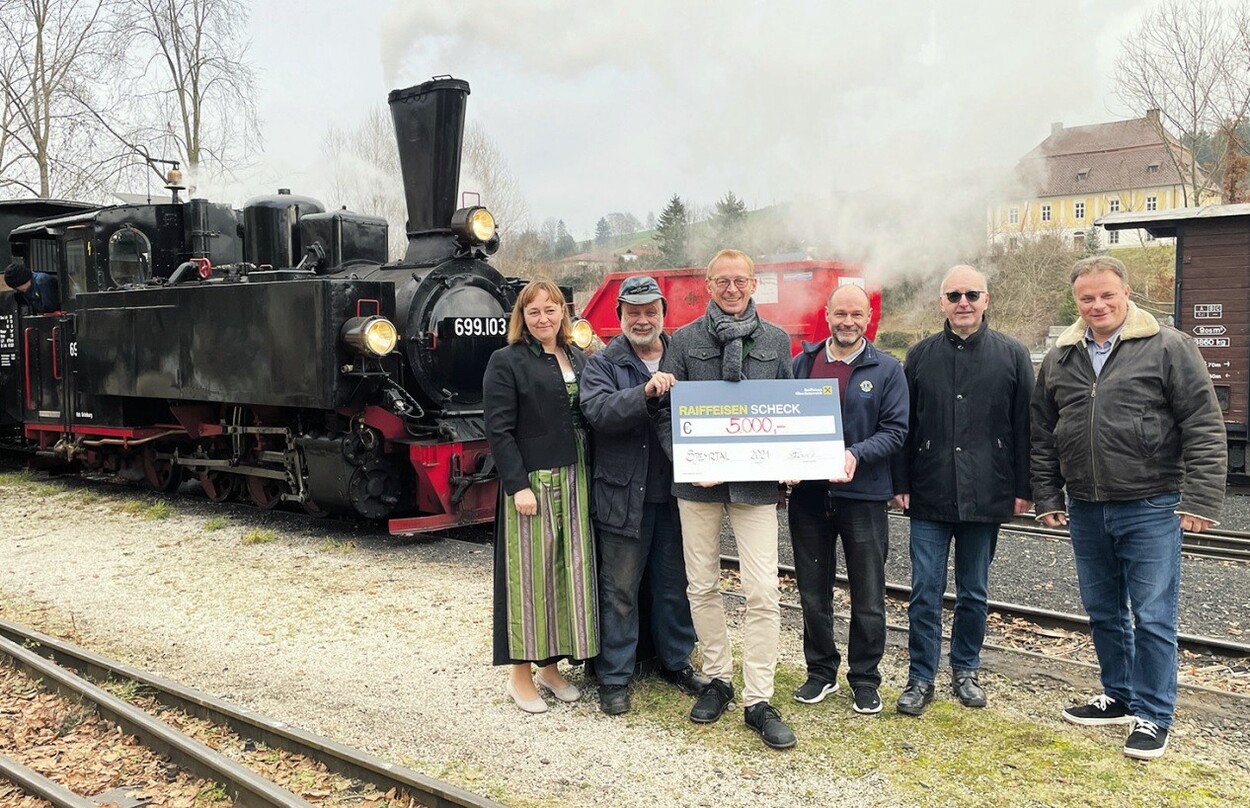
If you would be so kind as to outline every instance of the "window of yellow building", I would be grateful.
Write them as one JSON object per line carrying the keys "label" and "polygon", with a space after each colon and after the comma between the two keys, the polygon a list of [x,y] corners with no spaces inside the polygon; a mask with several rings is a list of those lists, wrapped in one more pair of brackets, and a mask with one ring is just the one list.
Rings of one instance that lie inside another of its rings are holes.
{"label": "window of yellow building", "polygon": [[[1109,200],[1109,212],[1116,213],[1120,211],[1120,201],[1117,197]],[[1113,234],[1116,235],[1118,242],[1118,231]]]}
{"label": "window of yellow building", "polygon": [[1158,197],[1155,195],[1151,195],[1146,197],[1146,211],[1156,211],[1158,208],[1157,203]]}
{"label": "window of yellow building", "polygon": [[1047,204],[1041,205],[1041,221],[1046,222],[1051,221],[1051,205]]}
{"label": "window of yellow building", "polygon": [[1082,222],[1085,218],[1085,202],[1076,202],[1074,206],[1074,218]]}
{"label": "window of yellow building", "polygon": [[1013,225],[1018,224],[1019,220],[1019,209],[1015,207],[1009,208],[1009,224]]}

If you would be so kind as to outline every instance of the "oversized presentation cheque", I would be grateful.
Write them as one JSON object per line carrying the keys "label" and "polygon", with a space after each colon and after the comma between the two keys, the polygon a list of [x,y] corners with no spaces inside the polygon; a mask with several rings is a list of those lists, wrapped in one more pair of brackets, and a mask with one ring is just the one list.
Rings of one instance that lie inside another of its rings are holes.
{"label": "oversized presentation cheque", "polygon": [[674,473],[676,482],[800,480],[826,480],[844,475],[845,459],[837,381],[831,379],[749,380],[735,383],[719,381],[679,381],[671,390]]}

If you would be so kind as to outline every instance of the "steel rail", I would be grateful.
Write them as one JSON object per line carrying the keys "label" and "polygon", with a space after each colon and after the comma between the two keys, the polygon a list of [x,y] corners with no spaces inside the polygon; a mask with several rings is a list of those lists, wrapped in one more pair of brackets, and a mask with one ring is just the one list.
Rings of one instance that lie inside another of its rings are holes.
{"label": "steel rail", "polygon": [[383,792],[394,788],[408,792],[432,808],[505,808],[502,804],[299,728],[263,716],[210,695],[102,656],[64,641],[0,618],[0,637],[31,646],[33,651],[94,679],[112,678],[132,681],[150,690],[152,695],[164,705],[227,727],[236,733],[267,745],[314,759],[335,773],[372,784]]}
{"label": "steel rail", "polygon": [[[1089,621],[1085,616],[1007,602],[988,600],[987,605],[989,610],[1012,616],[1023,617],[1036,625],[1088,633]],[[1180,633],[1177,641],[1181,648],[1198,653],[1235,657],[1250,657],[1250,644],[1237,643],[1217,638]],[[910,600],[911,586],[888,582],[885,586],[887,595],[905,603]],[[721,565],[738,569],[739,558],[721,554]],[[778,573],[795,577],[794,566],[778,564]],[[943,600],[945,605],[953,607],[956,595],[944,591]],[[836,582],[845,588],[848,579],[844,574],[836,574]]]}
{"label": "steel rail", "polygon": [[80,795],[45,777],[34,770],[4,755],[0,755],[0,776],[11,781],[30,795],[46,801],[59,808],[100,808],[97,803]]}
{"label": "steel rail", "polygon": [[[1194,557],[1243,562],[1250,562],[1250,533],[1212,529],[1201,533],[1187,532],[1183,533],[1181,550],[1183,554]],[[1032,522],[1032,520],[1017,519],[1002,524],[1003,531],[1070,541],[1069,531],[1061,528],[1052,528]],[[889,516],[899,519],[909,519],[906,515],[890,511]]]}
{"label": "steel rail", "polygon": [[55,663],[25,648],[7,637],[0,637],[0,652],[12,658],[15,664],[67,697],[93,705],[101,715],[137,737],[150,749],[168,757],[178,767],[223,786],[238,806],[252,807],[279,806],[283,808],[312,808],[312,804],[256,774],[212,749],[189,737]]}

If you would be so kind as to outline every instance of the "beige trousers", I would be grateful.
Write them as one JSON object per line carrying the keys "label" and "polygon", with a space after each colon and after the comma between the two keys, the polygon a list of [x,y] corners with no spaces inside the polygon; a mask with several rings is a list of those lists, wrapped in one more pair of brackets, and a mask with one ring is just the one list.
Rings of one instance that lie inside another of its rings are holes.
{"label": "beige trousers", "polygon": [[741,583],[746,599],[746,618],[743,641],[744,685],[742,703],[746,706],[771,700],[774,690],[774,677],[778,653],[780,622],[780,600],[777,570],[778,558],[778,521],[776,505],[754,505],[698,502],[678,499],[688,584],[688,595],[694,627],[702,647],[704,675],[732,683],[733,662],[719,581],[720,531],[723,513],[727,510],[740,557]]}

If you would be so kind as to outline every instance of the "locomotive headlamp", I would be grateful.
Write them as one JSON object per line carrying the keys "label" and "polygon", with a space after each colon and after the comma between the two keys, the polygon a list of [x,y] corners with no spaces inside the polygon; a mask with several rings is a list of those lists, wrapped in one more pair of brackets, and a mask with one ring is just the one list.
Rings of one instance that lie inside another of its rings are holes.
{"label": "locomotive headlamp", "polygon": [[598,338],[590,322],[583,318],[576,319],[572,326],[572,341],[576,346],[584,351],[588,349]]}
{"label": "locomotive headlamp", "polygon": [[491,240],[496,234],[496,224],[493,216],[485,207],[470,207],[457,210],[452,217],[451,226],[456,236],[474,245],[481,245]]}
{"label": "locomotive headlamp", "polygon": [[352,318],[345,323],[341,331],[341,337],[345,344],[358,352],[381,356],[385,356],[394,350],[398,342],[397,328],[388,319],[378,316]]}

